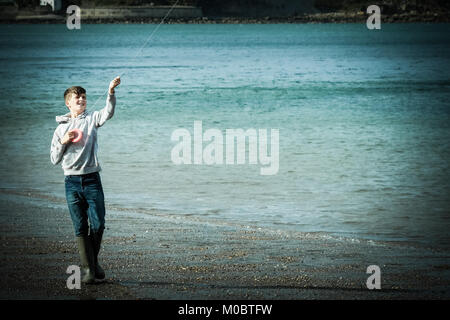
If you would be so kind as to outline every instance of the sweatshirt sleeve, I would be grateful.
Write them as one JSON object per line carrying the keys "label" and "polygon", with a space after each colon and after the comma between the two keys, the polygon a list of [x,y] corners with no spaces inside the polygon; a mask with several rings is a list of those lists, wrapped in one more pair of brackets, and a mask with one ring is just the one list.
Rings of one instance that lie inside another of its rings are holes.
{"label": "sweatshirt sleeve", "polygon": [[115,108],[116,102],[116,98],[114,94],[112,95],[108,93],[108,96],[106,100],[106,106],[102,109],[99,111],[95,111],[94,114],[95,123],[96,127],[100,127],[108,120],[114,115]]}
{"label": "sweatshirt sleeve", "polygon": [[65,151],[66,147],[67,146],[60,143],[60,138],[58,135],[57,130],[55,130],[52,141],[50,154],[51,162],[55,165],[59,163],[61,161]]}

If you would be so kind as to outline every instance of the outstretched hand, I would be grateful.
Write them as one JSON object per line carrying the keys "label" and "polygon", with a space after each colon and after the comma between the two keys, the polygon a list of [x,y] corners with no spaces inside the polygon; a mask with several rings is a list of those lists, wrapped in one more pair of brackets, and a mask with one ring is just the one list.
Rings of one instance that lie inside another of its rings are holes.
{"label": "outstretched hand", "polygon": [[115,78],[110,82],[109,89],[109,94],[114,94],[115,90],[113,89],[116,87],[121,83],[120,78],[120,76],[119,76]]}

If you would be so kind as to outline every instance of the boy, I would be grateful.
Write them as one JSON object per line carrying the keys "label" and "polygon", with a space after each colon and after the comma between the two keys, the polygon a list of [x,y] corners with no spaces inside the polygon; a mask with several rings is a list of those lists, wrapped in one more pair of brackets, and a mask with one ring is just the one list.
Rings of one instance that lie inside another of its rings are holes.
{"label": "boy", "polygon": [[[101,169],[97,157],[97,129],[113,116],[116,102],[114,88],[120,84],[120,77],[117,77],[110,82],[106,105],[101,111],[86,112],[86,92],[84,88],[76,86],[68,88],[64,94],[65,103],[71,113],[61,116],[57,116],[56,120],[59,124],[54,133],[51,146],[51,162],[56,165],[61,162],[65,177],[66,198],[74,228],[81,261],[82,277],[82,282],[88,284],[94,283],[96,279],[105,279],[105,274],[98,262],[98,258],[105,222],[105,213],[104,196],[99,173]],[[82,133],[76,134],[78,130]]]}

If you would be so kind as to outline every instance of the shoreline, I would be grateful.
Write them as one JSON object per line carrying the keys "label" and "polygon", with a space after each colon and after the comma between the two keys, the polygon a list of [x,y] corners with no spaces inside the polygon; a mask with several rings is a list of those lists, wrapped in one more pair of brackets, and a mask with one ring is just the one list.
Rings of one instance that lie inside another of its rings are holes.
{"label": "shoreline", "polygon": [[[369,15],[363,12],[332,12],[328,13],[307,14],[288,17],[208,17],[206,16],[193,18],[187,17],[167,17],[163,24],[311,24],[334,23],[338,24],[347,23],[366,23]],[[429,11],[424,13],[399,13],[387,15],[381,15],[381,23],[450,23],[450,14],[444,12],[434,13]],[[29,14],[23,15],[20,14],[13,17],[1,17],[0,24],[29,24],[38,23],[51,24],[66,23],[66,16],[62,15],[52,14],[41,15],[37,14],[33,15]],[[156,24],[161,22],[161,18],[136,16],[137,17],[111,18],[81,18],[81,23],[92,24],[145,24]]]}
{"label": "shoreline", "polygon": [[[224,226],[256,230],[265,230],[272,233],[299,234],[312,234],[319,238],[352,243],[360,243],[380,245],[397,245],[428,250],[450,251],[450,247],[442,245],[436,247],[436,241],[432,242],[424,240],[414,240],[410,238],[375,237],[356,233],[341,233],[329,231],[317,231],[299,230],[291,228],[276,227],[273,225],[256,225],[249,221],[243,220],[235,221],[213,217],[206,217],[202,215],[197,215],[191,212],[186,214],[179,214],[175,209],[165,210],[154,208],[147,209],[141,206],[137,207],[125,207],[119,204],[111,204],[106,201],[106,210],[123,214],[129,214],[137,216],[149,216],[160,219],[179,219],[193,223],[208,225]],[[0,200],[3,195],[9,195],[15,197],[23,197],[33,204],[44,205],[55,209],[66,210],[66,201],[65,197],[53,194],[43,193],[34,189],[18,190],[15,188],[0,188]]]}
{"label": "shoreline", "polygon": [[[193,221],[179,216],[175,217],[108,210],[103,246],[99,258],[107,274],[106,281],[92,286],[82,286],[82,290],[69,290],[64,286],[68,275],[64,272],[68,266],[79,263],[71,221],[66,209],[56,207],[44,199],[33,202],[24,195],[2,194],[1,195],[2,260],[1,299],[110,299],[114,300],[159,299],[167,300],[254,299],[293,300],[302,299],[450,299],[450,253],[446,250],[433,250],[398,244],[361,242],[355,243],[326,238],[310,233],[281,233],[268,230],[250,229],[233,225],[223,225]],[[382,274],[382,290],[368,290],[365,285],[367,279],[366,268],[374,264],[380,266]]]}

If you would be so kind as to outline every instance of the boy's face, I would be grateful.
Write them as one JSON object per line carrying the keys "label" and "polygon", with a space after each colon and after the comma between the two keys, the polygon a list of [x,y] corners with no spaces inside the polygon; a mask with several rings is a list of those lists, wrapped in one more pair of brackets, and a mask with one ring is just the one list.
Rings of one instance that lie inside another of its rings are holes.
{"label": "boy's face", "polygon": [[86,94],[82,93],[84,94],[77,95],[73,93],[72,93],[70,97],[66,102],[66,104],[70,111],[78,115],[84,112],[86,108]]}

